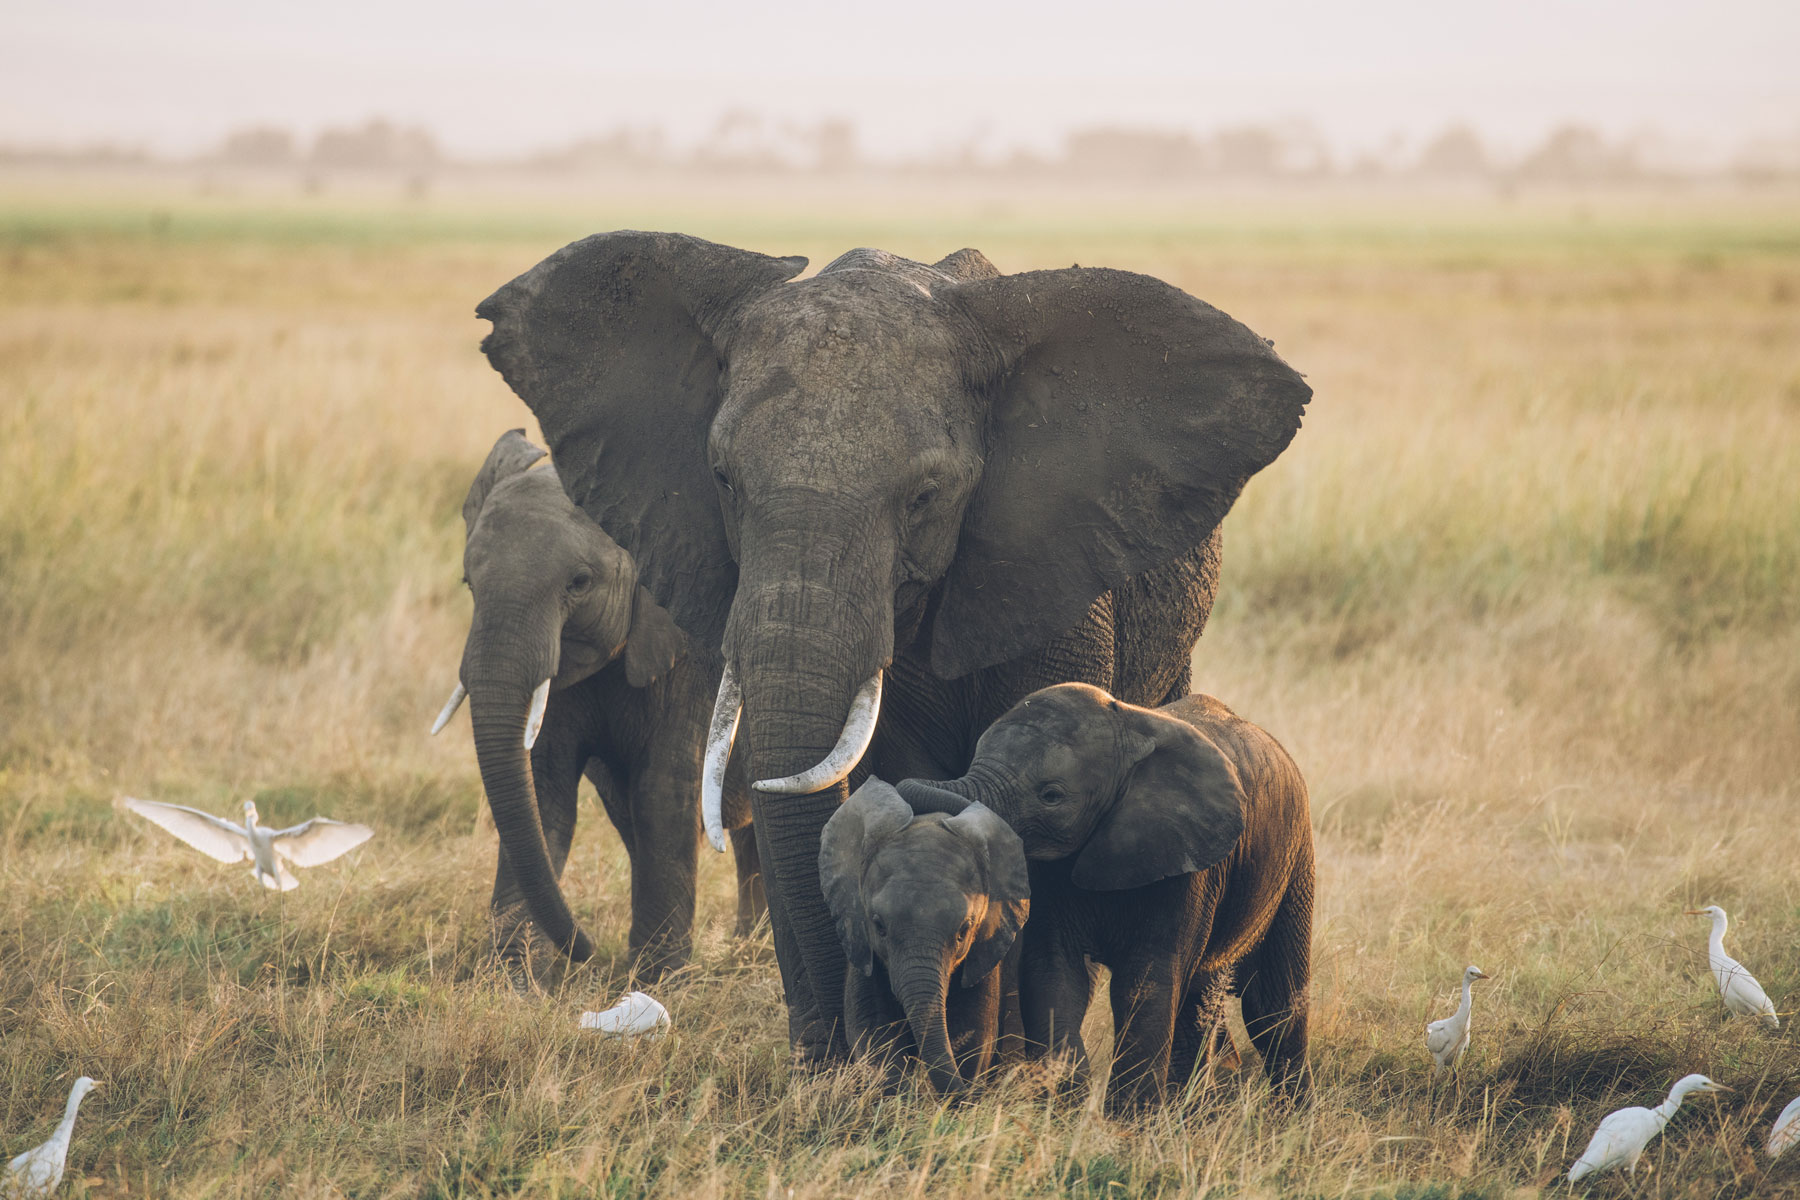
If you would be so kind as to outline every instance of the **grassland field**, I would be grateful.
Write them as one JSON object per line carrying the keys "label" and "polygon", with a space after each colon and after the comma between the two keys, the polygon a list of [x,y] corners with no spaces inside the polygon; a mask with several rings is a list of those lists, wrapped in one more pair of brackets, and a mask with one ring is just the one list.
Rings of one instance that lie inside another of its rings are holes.
{"label": "grassland field", "polygon": [[[1550,1190],[1606,1110],[1656,1101],[1679,1074],[1703,1070],[1737,1090],[1684,1108],[1633,1181],[1600,1180],[1595,1194],[1679,1197],[1800,1194],[1800,1164],[1760,1155],[1768,1124],[1800,1079],[1800,588],[1800,206],[1738,199],[1124,203],[884,201],[814,207],[713,198],[249,199],[0,186],[0,1158],[46,1137],[76,1074],[99,1077],[71,1147],[69,1196],[1270,1196],[1517,1197]],[[565,884],[602,953],[546,995],[515,996],[488,971],[486,903],[496,849],[464,723],[424,736],[456,668],[469,605],[460,583],[462,493],[496,434],[530,417],[479,355],[475,301],[568,239],[611,227],[671,228],[820,264],[862,243],[929,260],[973,244],[1008,271],[1078,262],[1154,272],[1248,322],[1309,376],[1317,395],[1292,449],[1253,482],[1227,523],[1224,589],[1195,658],[1195,683],[1277,734],[1310,778],[1321,864],[1314,981],[1316,1101],[1294,1112],[1270,1100],[1254,1065],[1212,1071],[1166,1111],[1125,1123],[1012,1078],[959,1108],[914,1087],[886,1097],[858,1070],[793,1075],[772,952],[732,940],[730,861],[705,857],[695,964],[661,989],[676,1032],[657,1044],[599,1043],[574,1023],[623,989],[627,891],[622,848],[590,795]],[[250,797],[275,824],[324,813],[376,826],[376,840],[283,899],[121,814],[121,793],[224,810]],[[1778,1036],[1721,1018],[1694,904],[1732,912],[1732,943],[1787,1018]],[[1462,967],[1487,969],[1459,1085],[1432,1092],[1421,1027],[1450,1011]]]}

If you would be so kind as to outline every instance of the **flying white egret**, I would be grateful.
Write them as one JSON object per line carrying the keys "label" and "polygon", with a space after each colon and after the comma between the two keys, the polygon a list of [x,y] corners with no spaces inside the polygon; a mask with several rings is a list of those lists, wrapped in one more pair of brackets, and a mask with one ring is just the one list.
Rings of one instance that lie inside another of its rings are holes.
{"label": "flying white egret", "polygon": [[125,797],[123,806],[220,862],[235,863],[248,859],[253,862],[253,876],[269,890],[291,891],[300,885],[288,866],[310,867],[329,862],[368,840],[374,832],[369,827],[318,817],[286,829],[273,829],[259,824],[255,802],[245,802],[243,825],[189,807]]}
{"label": "flying white egret", "polygon": [[1725,952],[1722,942],[1728,927],[1728,916],[1722,908],[1712,905],[1696,910],[1685,910],[1685,915],[1711,915],[1712,927],[1709,942],[1709,965],[1726,1008],[1732,1015],[1756,1017],[1769,1030],[1779,1030],[1780,1023],[1774,1005],[1758,982],[1744,966]]}
{"label": "flying white egret", "polygon": [[48,1141],[13,1158],[0,1179],[0,1195],[9,1199],[46,1196],[58,1186],[63,1176],[69,1144],[79,1105],[86,1094],[98,1085],[92,1077],[82,1076],[74,1083],[67,1101],[64,1114]]}
{"label": "flying white egret", "polygon": [[1426,1026],[1426,1046],[1435,1063],[1433,1075],[1434,1079],[1446,1069],[1455,1067],[1466,1050],[1470,1042],[1469,1028],[1472,1006],[1472,982],[1489,977],[1477,967],[1470,964],[1463,973],[1461,999],[1458,1009],[1450,1016],[1430,1023]]}
{"label": "flying white egret", "polygon": [[1638,1106],[1621,1109],[1610,1114],[1601,1121],[1585,1150],[1569,1170],[1567,1178],[1572,1185],[1587,1175],[1624,1165],[1633,1175],[1639,1159],[1648,1143],[1662,1132],[1687,1095],[1693,1092],[1724,1092],[1733,1090],[1701,1074],[1689,1074],[1676,1083],[1663,1103],[1654,1109]]}
{"label": "flying white egret", "polygon": [[1800,1144],[1800,1097],[1796,1097],[1782,1111],[1773,1124],[1767,1145],[1767,1152],[1770,1157],[1775,1157]]}
{"label": "flying white egret", "polygon": [[624,1038],[649,1035],[653,1038],[662,1036],[670,1027],[670,1015],[662,1004],[643,992],[631,991],[612,1007],[602,1012],[588,1012],[581,1015],[579,1024],[582,1028],[596,1030],[607,1036]]}

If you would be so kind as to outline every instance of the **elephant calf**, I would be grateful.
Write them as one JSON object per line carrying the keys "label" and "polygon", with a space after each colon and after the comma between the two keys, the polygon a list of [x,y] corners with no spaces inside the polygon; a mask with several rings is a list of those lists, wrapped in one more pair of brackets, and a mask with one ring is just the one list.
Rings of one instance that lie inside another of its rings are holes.
{"label": "elephant calf", "polygon": [[[494,949],[516,980],[528,973],[533,926],[577,962],[590,957],[593,947],[574,919],[558,882],[572,842],[580,778],[590,778],[631,859],[632,923],[628,941],[635,966],[650,976],[686,961],[694,911],[702,764],[710,711],[720,674],[689,655],[685,636],[639,582],[637,563],[569,499],[543,451],[514,429],[498,439],[466,496],[464,574],[475,604],[456,689],[433,730],[441,729],[465,695],[469,701],[479,766],[501,843],[492,901]],[[740,772],[735,773],[726,812],[738,863],[740,934],[755,922],[763,906],[757,854]]]}
{"label": "elephant calf", "polygon": [[1029,912],[1029,891],[1024,853],[1018,836],[988,809],[973,803],[955,817],[931,814],[916,817],[892,786],[871,777],[828,819],[819,855],[822,890],[847,954],[844,1007],[849,1044],[857,1055],[884,1058],[911,1049],[926,1062],[932,1084],[941,1094],[959,1093],[991,1066],[999,1036],[1007,971],[999,969]]}
{"label": "elephant calf", "polygon": [[1191,695],[1154,710],[1127,704],[1090,685],[1063,684],[1028,695],[980,737],[969,772],[951,782],[902,781],[898,789],[914,811],[960,812],[976,801],[998,813],[1022,837],[1035,907],[1021,942],[1020,993],[1027,1042],[1038,1051],[1063,1050],[1086,1062],[1079,1031],[1091,996],[1085,957],[1109,966],[1116,1049],[1110,1105],[1116,1109],[1161,1098],[1171,1082],[1181,1087],[1218,1029],[1218,1005],[1230,986],[1241,996],[1245,1024],[1272,1081],[1291,1090],[1305,1089],[1314,857],[1306,783],[1276,739],[1209,696]]}

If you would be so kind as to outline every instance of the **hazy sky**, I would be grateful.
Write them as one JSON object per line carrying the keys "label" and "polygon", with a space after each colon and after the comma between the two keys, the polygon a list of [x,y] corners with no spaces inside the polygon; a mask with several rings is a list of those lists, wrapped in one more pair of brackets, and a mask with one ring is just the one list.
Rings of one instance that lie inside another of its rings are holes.
{"label": "hazy sky", "polygon": [[978,140],[990,148],[1052,145],[1067,128],[1113,121],[1204,130],[1235,121],[1305,118],[1321,128],[1341,151],[1379,147],[1394,133],[1416,137],[1463,119],[1503,144],[1522,145],[1568,117],[1623,134],[1652,128],[1682,144],[1731,148],[1752,136],[1800,136],[1800,0],[1631,0],[1236,2],[909,0],[883,4],[814,0],[661,0],[634,4],[409,0],[189,0],[0,0],[0,139],[14,144],[112,139],[167,152],[196,151],[245,123],[281,123],[302,133],[378,114],[430,126],[453,152],[489,155],[546,147],[624,123],[661,125],[677,142],[697,139],[734,106],[797,122],[836,115],[856,122],[863,150],[888,157]]}

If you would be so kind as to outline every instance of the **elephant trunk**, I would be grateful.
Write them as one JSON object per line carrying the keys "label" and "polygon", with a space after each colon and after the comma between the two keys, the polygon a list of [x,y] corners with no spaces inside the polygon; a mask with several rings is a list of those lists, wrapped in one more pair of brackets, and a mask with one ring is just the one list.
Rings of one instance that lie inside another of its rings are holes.
{"label": "elephant trunk", "polygon": [[549,682],[556,669],[556,638],[548,638],[547,648],[534,651],[519,646],[518,621],[478,619],[471,631],[461,673],[468,690],[477,759],[502,849],[535,924],[554,946],[579,963],[593,956],[592,943],[578,925],[563,895],[542,827],[529,749],[543,717]]}
{"label": "elephant trunk", "polygon": [[941,962],[912,964],[897,974],[891,974],[896,994],[901,1001],[921,1057],[927,1066],[930,1083],[942,1095],[955,1095],[967,1090],[968,1084],[959,1071],[949,1037],[946,1012],[946,1001],[949,973]]}
{"label": "elephant trunk", "polygon": [[[848,794],[842,778],[856,763],[835,764],[829,784],[803,778],[840,746],[857,692],[867,692],[891,657],[892,601],[886,573],[851,561],[851,548],[813,545],[808,549],[825,557],[770,583],[745,566],[726,633],[725,651],[742,695],[742,735],[747,738],[749,778],[766,781],[803,777],[799,785],[817,789],[790,795],[752,790],[753,817],[763,855],[764,881],[790,1004],[819,1022],[815,1029],[799,1031],[809,1052],[840,1051],[843,954],[820,887],[818,856],[823,826]],[[853,756],[859,759],[874,725],[873,705]],[[747,541],[746,564],[764,547]],[[848,581],[862,581],[862,591],[847,590]],[[773,560],[792,562],[791,552]],[[871,596],[867,583],[879,581]]]}
{"label": "elephant trunk", "polygon": [[1012,807],[1010,783],[998,769],[977,761],[962,778],[947,781],[903,780],[896,786],[899,792],[916,814],[934,812],[954,816],[963,812],[970,804],[979,802],[1010,823]]}

